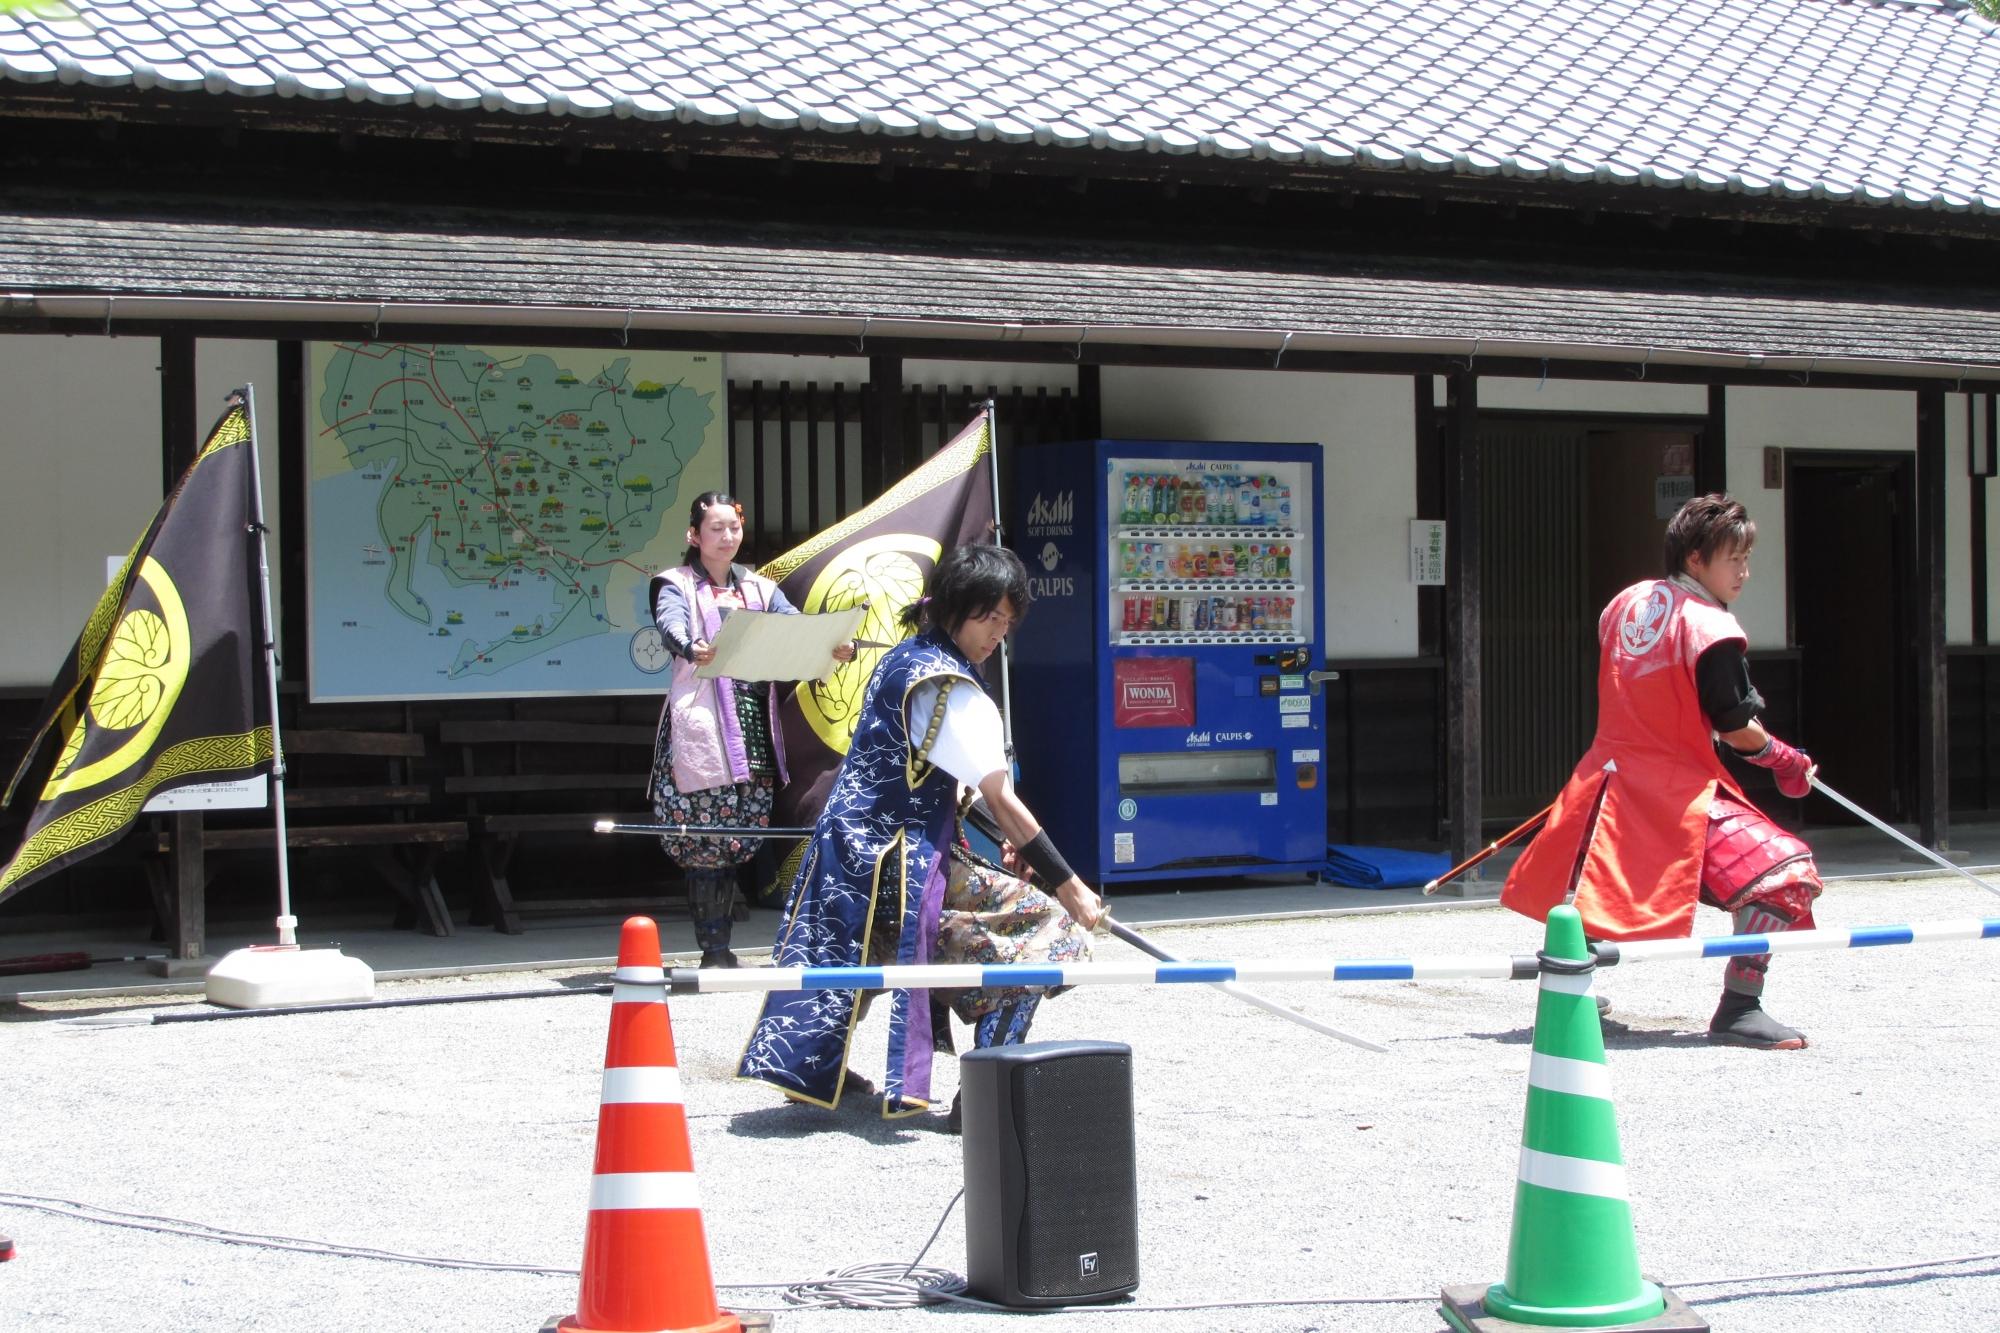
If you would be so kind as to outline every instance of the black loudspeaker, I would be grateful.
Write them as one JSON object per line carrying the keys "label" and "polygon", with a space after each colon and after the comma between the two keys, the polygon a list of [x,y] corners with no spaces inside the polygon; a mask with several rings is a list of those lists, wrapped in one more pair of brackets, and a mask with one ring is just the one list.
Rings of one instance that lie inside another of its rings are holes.
{"label": "black loudspeaker", "polygon": [[1013,1307],[1053,1307],[1113,1299],[1131,1293],[1138,1284],[1136,1170],[1130,1047],[1106,1041],[1054,1041],[970,1051],[960,1060],[968,1289],[978,1299]]}

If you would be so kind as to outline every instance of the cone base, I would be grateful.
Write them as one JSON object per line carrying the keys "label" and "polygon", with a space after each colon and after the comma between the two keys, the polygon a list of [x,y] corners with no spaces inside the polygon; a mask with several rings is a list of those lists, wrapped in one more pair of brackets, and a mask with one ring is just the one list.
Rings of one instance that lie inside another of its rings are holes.
{"label": "cone base", "polygon": [[683,1328],[656,1330],[626,1330],[594,1329],[576,1322],[575,1316],[551,1317],[541,1328],[540,1333],[760,1333],[771,1328],[773,1316],[761,1313],[738,1315],[721,1310],[716,1321]]}
{"label": "cone base", "polygon": [[[1438,1312],[1458,1333],[1527,1333],[1552,1327],[1628,1330],[1638,1333],[1709,1333],[1711,1325],[1664,1285],[1656,1288],[1664,1307],[1657,1315],[1620,1323],[1615,1314],[1607,1314],[1608,1322],[1577,1322],[1577,1310],[1551,1310],[1542,1322],[1524,1322],[1488,1309],[1487,1296],[1498,1284],[1471,1284],[1444,1288]],[[1521,1313],[1544,1313],[1522,1308]],[[1597,1317],[1592,1313],[1582,1316],[1586,1319]]]}

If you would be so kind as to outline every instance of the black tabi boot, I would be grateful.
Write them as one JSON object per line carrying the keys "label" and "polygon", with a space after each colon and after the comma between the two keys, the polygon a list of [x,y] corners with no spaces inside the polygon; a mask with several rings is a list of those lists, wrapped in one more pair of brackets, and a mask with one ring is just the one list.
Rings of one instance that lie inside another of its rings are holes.
{"label": "black tabi boot", "polygon": [[1805,1048],[1808,1043],[1804,1034],[1778,1022],[1763,1011],[1758,997],[1725,990],[1708,1029],[1708,1039],[1714,1043],[1770,1050],[1791,1050]]}

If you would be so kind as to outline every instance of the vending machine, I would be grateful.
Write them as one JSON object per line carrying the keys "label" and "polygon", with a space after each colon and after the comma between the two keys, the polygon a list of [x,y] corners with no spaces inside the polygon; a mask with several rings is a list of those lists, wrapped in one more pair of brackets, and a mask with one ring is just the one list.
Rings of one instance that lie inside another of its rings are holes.
{"label": "vending machine", "polygon": [[1325,660],[1320,547],[1323,516],[1319,445],[1099,440],[1026,447],[1016,453],[1009,543],[1026,561],[1035,602],[1011,653],[1012,726],[1022,794],[1079,874],[1092,884],[1259,874],[1316,874],[1325,866],[1324,701],[1315,672]]}

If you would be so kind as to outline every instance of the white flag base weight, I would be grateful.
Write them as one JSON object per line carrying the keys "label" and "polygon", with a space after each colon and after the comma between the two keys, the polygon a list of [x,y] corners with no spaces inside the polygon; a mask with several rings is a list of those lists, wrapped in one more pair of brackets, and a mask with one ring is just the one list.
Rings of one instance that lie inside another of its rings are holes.
{"label": "white flag base weight", "polygon": [[206,975],[206,999],[210,1004],[239,1009],[360,1001],[374,998],[374,972],[364,961],[346,956],[338,949],[300,949],[294,945],[270,945],[239,948],[220,959]]}

